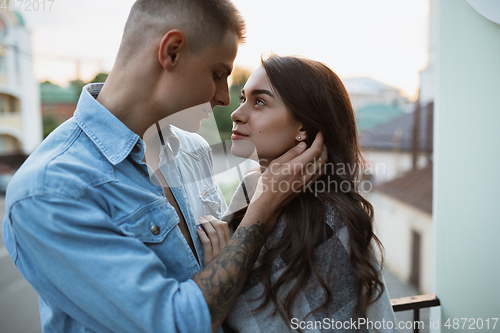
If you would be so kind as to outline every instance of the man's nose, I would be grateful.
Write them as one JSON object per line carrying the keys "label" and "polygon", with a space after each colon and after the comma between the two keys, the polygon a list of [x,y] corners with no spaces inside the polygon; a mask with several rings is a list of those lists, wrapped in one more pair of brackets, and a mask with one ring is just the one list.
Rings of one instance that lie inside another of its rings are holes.
{"label": "man's nose", "polygon": [[227,83],[224,84],[219,86],[218,86],[212,102],[212,108],[216,106],[225,106],[229,105],[230,101],[230,97],[229,90]]}

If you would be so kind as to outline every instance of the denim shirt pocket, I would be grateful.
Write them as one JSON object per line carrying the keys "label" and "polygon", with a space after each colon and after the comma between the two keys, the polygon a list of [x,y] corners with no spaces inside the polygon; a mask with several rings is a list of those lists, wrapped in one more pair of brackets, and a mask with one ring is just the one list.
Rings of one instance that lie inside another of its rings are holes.
{"label": "denim shirt pocket", "polygon": [[137,211],[117,221],[117,225],[121,228],[126,235],[137,238],[145,243],[159,243],[163,241],[167,235],[179,222],[178,216],[173,207],[165,199],[153,202],[143,207]]}
{"label": "denim shirt pocket", "polygon": [[209,187],[200,194],[200,198],[202,202],[204,215],[211,215],[217,218],[221,218],[222,212],[219,196],[217,190],[217,184]]}

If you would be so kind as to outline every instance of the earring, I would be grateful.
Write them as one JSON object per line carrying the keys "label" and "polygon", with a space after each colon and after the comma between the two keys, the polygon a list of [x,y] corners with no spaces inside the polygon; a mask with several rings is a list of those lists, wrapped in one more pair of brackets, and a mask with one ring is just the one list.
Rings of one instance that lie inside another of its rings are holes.
{"label": "earring", "polygon": [[301,136],[298,136],[297,141],[300,141],[301,140]]}

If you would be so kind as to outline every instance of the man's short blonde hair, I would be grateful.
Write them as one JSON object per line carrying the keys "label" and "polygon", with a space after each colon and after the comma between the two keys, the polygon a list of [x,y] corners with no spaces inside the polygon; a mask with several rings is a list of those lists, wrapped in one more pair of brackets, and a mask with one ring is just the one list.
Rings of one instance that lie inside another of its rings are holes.
{"label": "man's short blonde hair", "polygon": [[244,40],[245,28],[245,23],[239,12],[230,0],[137,0],[132,8],[125,26],[122,42],[120,47],[119,56],[128,58],[138,51],[154,38],[161,37],[171,29],[180,29],[185,33],[188,47],[190,51],[200,55],[205,47],[221,45],[227,31],[234,33],[240,43]]}

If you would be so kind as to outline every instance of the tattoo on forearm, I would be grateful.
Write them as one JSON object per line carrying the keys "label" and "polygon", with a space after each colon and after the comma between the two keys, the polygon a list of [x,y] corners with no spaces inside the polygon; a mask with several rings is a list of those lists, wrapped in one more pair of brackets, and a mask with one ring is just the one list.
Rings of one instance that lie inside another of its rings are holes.
{"label": "tattoo on forearm", "polygon": [[222,322],[237,299],[243,287],[249,272],[251,271],[269,232],[269,228],[264,224],[259,222],[256,224],[248,227],[244,226],[240,226],[233,235],[230,241],[216,259],[195,275],[192,279],[198,284],[204,295],[209,308],[213,324]]}

